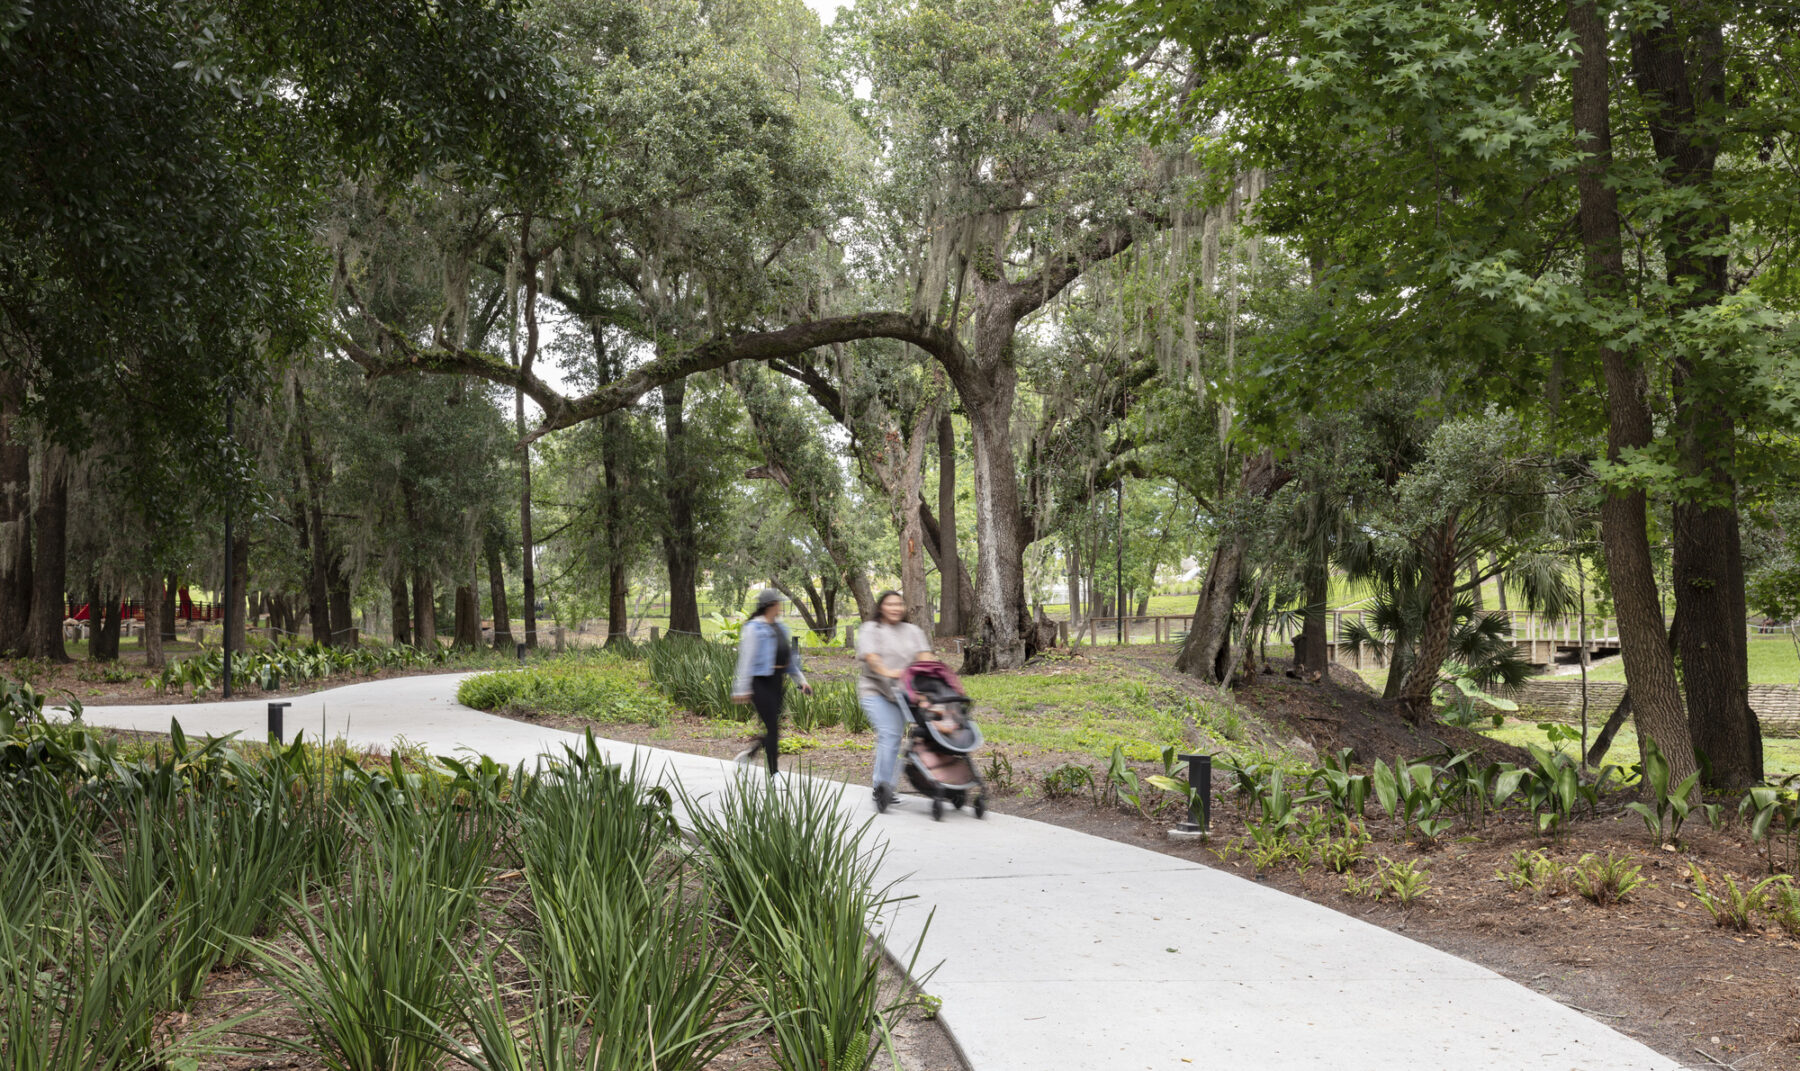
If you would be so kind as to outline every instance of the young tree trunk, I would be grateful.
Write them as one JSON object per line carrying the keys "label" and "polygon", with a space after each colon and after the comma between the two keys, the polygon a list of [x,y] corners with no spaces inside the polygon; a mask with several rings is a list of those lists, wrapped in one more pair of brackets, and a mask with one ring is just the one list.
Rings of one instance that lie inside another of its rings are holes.
{"label": "young tree trunk", "polygon": [[[947,410],[939,416],[937,433],[938,479],[938,532],[926,535],[938,548],[935,558],[940,575],[940,609],[936,632],[940,637],[961,635],[962,623],[960,583],[964,577],[956,533],[956,440],[952,415]],[[922,523],[923,512],[918,511]]]}
{"label": "young tree trunk", "polygon": [[90,574],[83,594],[88,614],[86,622],[88,637],[87,660],[91,662],[101,661],[101,643],[100,636],[101,612],[100,608],[102,595],[97,572]]}
{"label": "young tree trunk", "polygon": [[1072,639],[1080,625],[1083,611],[1081,561],[1079,541],[1072,536],[1064,536],[1064,552],[1067,577],[1070,634]]}
{"label": "young tree trunk", "polygon": [[927,502],[920,502],[920,520],[925,535],[926,547],[940,573],[940,587],[955,599],[960,630],[957,634],[961,635],[976,616],[976,596],[972,578],[965,562],[958,553],[946,560],[941,550],[946,541],[940,522]]}
{"label": "young tree trunk", "polygon": [[327,642],[334,647],[353,647],[353,605],[348,574],[344,570],[341,555],[333,554],[327,568],[327,579],[330,637]]}
{"label": "young tree trunk", "polygon": [[434,580],[428,572],[422,569],[415,569],[413,573],[413,628],[416,646],[428,651],[435,651],[439,646],[437,634]]}
{"label": "young tree trunk", "polygon": [[233,563],[232,572],[232,600],[230,628],[226,641],[230,650],[237,651],[246,650],[248,591],[250,572],[248,563],[250,540],[246,534],[235,533],[232,542]]}
{"label": "young tree trunk", "polygon": [[326,475],[314,449],[304,392],[297,382],[295,388],[296,413],[302,457],[301,472],[304,479],[305,504],[303,521],[306,531],[304,542],[310,550],[307,590],[312,637],[315,643],[331,646],[333,628],[330,597],[331,549],[323,514],[323,498]]}
{"label": "young tree trunk", "polygon": [[142,640],[145,652],[145,663],[148,668],[161,668],[164,664],[163,639],[164,582],[160,576],[152,574],[142,580],[144,614]]}
{"label": "young tree trunk", "polygon": [[502,559],[498,542],[490,540],[486,547],[486,561],[489,581],[491,608],[493,623],[493,646],[496,651],[511,651],[515,642],[510,627],[510,618]]}
{"label": "young tree trunk", "polygon": [[[100,661],[115,662],[119,659],[122,627],[122,593],[108,585],[103,585],[99,591],[103,605],[97,625],[91,632],[91,656]],[[93,623],[94,610],[90,608],[90,622]]]}
{"label": "young tree trunk", "polygon": [[[1648,537],[1644,491],[1609,487],[1601,506],[1602,540],[1618,618],[1622,656],[1642,745],[1653,740],[1669,762],[1677,782],[1695,770],[1692,742],[1665,630]],[[1578,213],[1587,288],[1598,306],[1624,300],[1624,269],[1616,191],[1608,183],[1611,162],[1609,55],[1610,31],[1594,0],[1567,0],[1567,19],[1579,53],[1571,75],[1572,113],[1579,151],[1586,154],[1577,169]],[[1648,446],[1653,436],[1644,371],[1631,356],[1603,337],[1597,346],[1606,381],[1608,424],[1607,457],[1617,462],[1626,451]]]}
{"label": "young tree trunk", "polygon": [[0,374],[0,655],[24,654],[27,644],[33,582],[31,531],[31,448],[21,423],[22,389],[16,376]]}
{"label": "young tree trunk", "polygon": [[[529,445],[520,445],[520,515],[522,550],[521,570],[524,641],[529,649],[537,647],[537,601],[532,517],[531,462]],[[521,395],[516,401],[516,421],[521,439],[524,435],[523,403]]]}
{"label": "young tree trunk", "polygon": [[701,634],[697,597],[699,571],[696,533],[694,528],[691,474],[684,424],[685,381],[679,380],[661,387],[665,429],[665,474],[669,522],[664,537],[664,547],[669,579],[669,631],[676,633]]}
{"label": "young tree trunk", "polygon": [[908,610],[909,620],[925,628],[930,622],[930,597],[926,566],[927,551],[921,516],[924,453],[928,434],[936,424],[934,407],[924,407],[916,416],[906,442],[904,455],[897,459],[900,467],[893,494],[893,501],[900,540],[902,590]]}
{"label": "young tree trunk", "polygon": [[1503,613],[1508,613],[1508,606],[1505,574],[1500,567],[1500,558],[1497,552],[1491,559],[1496,585],[1497,600],[1499,611]]}
{"label": "young tree trunk", "polygon": [[1305,569],[1303,622],[1298,644],[1297,672],[1308,677],[1314,674],[1328,675],[1330,666],[1328,611],[1330,571],[1326,545],[1320,541]]}
{"label": "young tree trunk", "polygon": [[414,639],[411,604],[406,579],[403,574],[396,574],[390,581],[390,604],[393,643],[397,645],[413,645]]}
{"label": "young tree trunk", "polygon": [[[1707,757],[1707,787],[1736,792],[1763,780],[1760,727],[1748,704],[1746,606],[1735,480],[1735,423],[1732,407],[1703,366],[1708,357],[1678,348],[1673,355],[1676,439],[1683,475],[1702,489],[1694,498],[1674,503],[1673,592],[1683,627],[1679,646],[1689,725],[1695,747]],[[1696,208],[1677,207],[1664,222],[1667,281],[1686,296],[1680,307],[1701,310],[1722,301],[1728,289],[1727,259],[1720,249],[1729,236],[1730,216],[1716,209],[1711,192],[1720,142],[1709,127],[1726,105],[1725,52],[1721,25],[1704,5],[1669,10],[1660,23],[1632,31],[1631,65],[1664,181],[1673,190],[1691,196]]]}
{"label": "young tree trunk", "polygon": [[54,662],[69,662],[64,645],[63,624],[65,618],[66,550],[68,467],[66,452],[59,446],[45,444],[39,451],[37,504],[33,518],[33,543],[35,552],[31,614],[27,650],[31,657]]}
{"label": "young tree trunk", "polygon": [[621,466],[611,445],[620,441],[624,433],[618,414],[609,414],[603,427],[609,432],[603,439],[602,465],[607,497],[604,522],[608,565],[607,646],[626,642],[629,638],[629,573],[624,548],[626,543],[623,514]]}
{"label": "young tree trunk", "polygon": [[166,643],[177,640],[179,605],[180,578],[177,574],[171,573],[166,576],[163,589],[162,612],[160,618],[161,637]]}
{"label": "young tree trunk", "polygon": [[1411,661],[1400,687],[1399,703],[1402,713],[1415,724],[1422,724],[1429,719],[1434,700],[1433,695],[1441,668],[1447,657],[1454,613],[1458,557],[1458,527],[1454,517],[1432,527],[1430,534],[1428,588],[1426,611]]}

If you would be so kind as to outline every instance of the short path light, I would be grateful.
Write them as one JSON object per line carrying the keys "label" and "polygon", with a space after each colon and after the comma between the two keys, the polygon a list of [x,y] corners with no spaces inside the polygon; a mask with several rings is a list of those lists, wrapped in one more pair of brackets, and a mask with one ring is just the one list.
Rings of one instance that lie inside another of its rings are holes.
{"label": "short path light", "polygon": [[519,641],[516,645],[516,653],[518,661],[522,664],[526,661],[526,654],[527,648],[526,644]]}
{"label": "short path light", "polygon": [[1204,838],[1209,835],[1212,759],[1211,754],[1178,755],[1186,765],[1188,781],[1190,787],[1188,819],[1178,823],[1168,834],[1175,839],[1191,839]]}
{"label": "short path light", "polygon": [[284,712],[291,704],[287,702],[269,702],[267,709],[268,734],[274,741],[279,742],[284,738],[283,727]]}

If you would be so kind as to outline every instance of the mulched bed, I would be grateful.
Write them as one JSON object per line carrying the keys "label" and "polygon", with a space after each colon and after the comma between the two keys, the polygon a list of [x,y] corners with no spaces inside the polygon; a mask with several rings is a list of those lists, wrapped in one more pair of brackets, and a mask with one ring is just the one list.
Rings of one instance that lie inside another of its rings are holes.
{"label": "mulched bed", "polygon": [[[1477,962],[1606,1023],[1689,1066],[1757,1071],[1800,1066],[1800,943],[1763,919],[1747,934],[1719,928],[1691,892],[1687,863],[1696,862],[1709,874],[1756,881],[1768,868],[1736,822],[1713,832],[1698,815],[1687,825],[1679,851],[1659,848],[1619,797],[1609,800],[1598,818],[1583,818],[1560,837],[1542,838],[1522,814],[1501,815],[1472,830],[1459,827],[1428,848],[1397,837],[1391,822],[1370,818],[1370,856],[1428,865],[1431,890],[1410,908],[1349,896],[1343,878],[1316,864],[1300,874],[1288,865],[1260,873],[1229,844],[1246,832],[1239,801],[1221,786],[1210,843],[1172,842],[1165,833],[1178,816],[1170,798],[1156,800],[1150,817],[1088,794],[1046,800],[1040,785],[1042,774],[1066,761],[1088,764],[1102,783],[1105,764],[1091,755],[1044,751],[1014,755],[991,747],[986,761],[1003,754],[1012,769],[992,798],[995,810],[1051,823],[1234,871]],[[1262,717],[1276,736],[1292,736],[1321,755],[1352,746],[1362,761],[1475,749],[1491,760],[1523,762],[1521,750],[1451,726],[1410,727],[1353,673],[1313,684],[1285,676],[1286,664],[1276,661],[1233,698]],[[1548,897],[1513,891],[1496,873],[1517,850],[1542,850],[1561,865],[1590,854],[1628,856],[1649,881],[1622,903],[1602,908],[1570,892]],[[608,737],[726,758],[743,748],[753,731],[682,715],[666,727],[596,726]],[[823,730],[809,735],[821,743],[797,759],[818,775],[863,782],[869,774],[868,738]],[[1089,652],[1082,657],[1120,660],[1210,698],[1216,690],[1169,673],[1172,648],[1133,647]],[[575,718],[560,728],[586,728]]]}

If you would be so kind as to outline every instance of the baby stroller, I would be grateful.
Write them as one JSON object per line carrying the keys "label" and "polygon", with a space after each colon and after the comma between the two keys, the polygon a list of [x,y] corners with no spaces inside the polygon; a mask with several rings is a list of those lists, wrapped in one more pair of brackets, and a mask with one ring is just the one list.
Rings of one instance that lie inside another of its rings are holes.
{"label": "baby stroller", "polygon": [[907,668],[896,691],[910,722],[902,760],[907,779],[916,791],[930,799],[933,819],[941,821],[946,803],[959,810],[970,801],[976,818],[986,817],[985,784],[970,755],[984,742],[980,730],[967,714],[970,700],[953,671],[939,662],[918,662]]}

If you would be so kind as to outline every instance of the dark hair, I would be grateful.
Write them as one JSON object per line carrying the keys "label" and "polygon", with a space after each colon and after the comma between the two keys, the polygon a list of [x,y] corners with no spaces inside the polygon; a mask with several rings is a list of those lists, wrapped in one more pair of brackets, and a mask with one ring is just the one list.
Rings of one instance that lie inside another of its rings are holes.
{"label": "dark hair", "polygon": [[905,606],[905,598],[901,593],[891,589],[883,591],[874,601],[874,613],[870,622],[882,622],[881,607],[889,597],[900,598],[903,604],[903,611],[900,621],[905,622],[909,620],[909,614]]}

